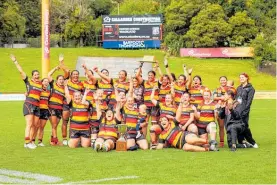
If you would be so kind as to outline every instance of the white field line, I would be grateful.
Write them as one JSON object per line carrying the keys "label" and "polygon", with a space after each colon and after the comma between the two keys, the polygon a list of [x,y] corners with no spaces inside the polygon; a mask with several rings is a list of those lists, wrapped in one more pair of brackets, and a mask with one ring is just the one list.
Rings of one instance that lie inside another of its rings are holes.
{"label": "white field line", "polygon": [[11,177],[3,175],[0,175],[0,183],[9,183],[24,184],[38,184],[41,182],[37,181],[33,181],[25,179]]}
{"label": "white field line", "polygon": [[[63,179],[58,177],[50,176],[34,173],[26,172],[16,171],[12,170],[0,169],[0,173],[1,177],[6,176],[11,176],[8,178],[13,179],[11,178],[15,179],[18,177],[17,179],[20,180],[24,180],[24,177],[29,183],[33,181],[34,182],[38,183],[39,182],[56,183],[62,181]],[[1,183],[1,178],[0,181]]]}
{"label": "white field line", "polygon": [[140,177],[137,176],[124,176],[120,177],[106,178],[101,179],[91,180],[84,181],[74,182],[66,183],[69,184],[80,184],[95,183],[109,181],[117,180],[128,179],[135,179]]}

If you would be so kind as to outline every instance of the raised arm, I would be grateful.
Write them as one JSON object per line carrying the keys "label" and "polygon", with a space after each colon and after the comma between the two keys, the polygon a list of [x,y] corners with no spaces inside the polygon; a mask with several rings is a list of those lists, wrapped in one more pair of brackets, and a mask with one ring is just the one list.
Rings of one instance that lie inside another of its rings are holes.
{"label": "raised arm", "polygon": [[52,76],[55,72],[56,71],[60,69],[60,68],[61,67],[57,66],[51,70],[48,74],[48,78],[49,82],[52,82],[53,81],[53,77]]}
{"label": "raised arm", "polygon": [[116,106],[115,110],[116,109],[115,113],[115,117],[118,121],[122,121],[121,111],[120,111],[122,107],[121,102],[117,102]]}
{"label": "raised arm", "polygon": [[171,73],[170,68],[169,70],[168,61],[166,57],[164,60],[164,63],[167,75],[169,76],[170,82],[173,82],[174,80]]}
{"label": "raised arm", "polygon": [[160,77],[159,81],[161,82],[162,80],[163,74],[159,65],[159,63],[156,59],[156,66]]}
{"label": "raised arm", "polygon": [[70,71],[64,64],[64,58],[63,54],[60,54],[59,57],[59,61],[60,65],[59,63],[60,70],[61,68],[64,72],[64,78],[67,79],[70,75]]}
{"label": "raised arm", "polygon": [[186,86],[188,90],[190,88],[192,84],[192,80],[191,76],[193,69],[192,68],[187,71],[185,64],[183,67],[184,69],[184,74],[186,77],[187,81],[186,82]]}
{"label": "raised arm", "polygon": [[89,105],[88,101],[86,101],[87,94],[91,91],[90,90],[89,88],[86,88],[82,99],[82,103],[83,105],[87,105],[88,106]]}
{"label": "raised arm", "polygon": [[130,74],[129,79],[129,95],[130,97],[134,97],[134,93],[133,80],[132,76]]}
{"label": "raised arm", "polygon": [[71,98],[67,84],[67,80],[65,80],[64,83],[65,96],[67,104],[69,104],[71,102]]}
{"label": "raised arm", "polygon": [[[198,121],[200,117],[200,109],[198,112],[197,108],[193,105],[192,104],[192,108],[194,112],[194,116]],[[199,104],[199,106],[200,106],[200,105]]]}
{"label": "raised arm", "polygon": [[156,106],[158,102],[155,98],[155,91],[159,89],[158,88],[156,85],[152,90],[152,92],[150,98],[153,104]]}
{"label": "raised arm", "polygon": [[177,109],[176,114],[175,120],[176,119],[179,123],[181,120],[182,111],[183,103],[182,98],[181,97],[181,101]]}
{"label": "raised arm", "polygon": [[109,77],[104,74],[100,71],[99,70],[97,67],[94,67],[94,71],[103,79],[109,82],[109,84],[112,80],[113,79]]}
{"label": "raised arm", "polygon": [[88,70],[87,66],[84,64],[82,64],[82,66],[85,72],[88,76],[88,77],[92,82],[92,84],[96,84],[97,80],[94,76],[90,70]]}
{"label": "raised arm", "polygon": [[16,67],[20,73],[21,77],[23,80],[26,79],[27,75],[26,74],[23,70],[22,68],[17,61],[15,56],[14,55],[10,55],[11,60],[13,61]]}
{"label": "raised arm", "polygon": [[142,61],[137,71],[136,75],[136,79],[137,79],[139,84],[141,84],[143,81],[143,79],[141,75],[142,73],[142,69],[143,63]]}

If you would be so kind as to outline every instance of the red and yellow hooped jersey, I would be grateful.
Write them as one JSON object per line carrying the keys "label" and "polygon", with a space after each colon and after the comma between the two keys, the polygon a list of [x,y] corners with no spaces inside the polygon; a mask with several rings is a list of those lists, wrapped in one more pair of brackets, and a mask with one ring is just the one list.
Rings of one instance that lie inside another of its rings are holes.
{"label": "red and yellow hooped jersey", "polygon": [[196,107],[202,103],[204,101],[202,93],[203,93],[202,90],[203,92],[206,87],[202,86],[196,88],[192,86],[189,90],[190,95],[191,93],[191,97],[192,101],[190,103],[196,106]]}
{"label": "red and yellow hooped jersey", "polygon": [[[90,118],[89,118],[91,123],[94,123],[99,121],[97,118],[97,116],[96,105],[94,101],[91,102],[93,108],[92,111],[91,116],[90,114]],[[102,112],[107,110],[108,109],[108,105],[107,105],[106,101],[102,101],[102,105],[101,103],[100,108],[102,111]]]}
{"label": "red and yellow hooped jersey", "polygon": [[123,114],[122,112],[124,124],[125,123],[127,126],[128,133],[133,134],[131,133],[136,133],[136,126],[138,122],[139,113],[138,109],[131,110],[129,109],[125,106],[123,108]]}
{"label": "red and yellow hooped jersey", "polygon": [[103,118],[99,126],[99,130],[98,137],[101,137],[106,139],[108,138],[112,138],[116,140],[118,137],[117,129],[116,124],[117,124],[115,118],[113,120],[109,121],[108,121]]}
{"label": "red and yellow hooped jersey", "polygon": [[98,88],[103,90],[103,99],[107,99],[105,98],[112,93],[113,89],[113,85],[112,81],[111,83],[105,83],[101,80],[99,80],[98,83]]}
{"label": "red and yellow hooped jersey", "polygon": [[175,82],[174,87],[175,95],[174,100],[177,105],[179,105],[181,98],[184,92],[188,90],[187,89],[185,85],[185,84],[181,86],[180,86],[176,83]]}
{"label": "red and yellow hooped jersey", "polygon": [[176,106],[172,106],[170,107],[165,105],[165,103],[159,103],[160,111],[160,117],[165,117],[163,116],[169,115],[174,117],[176,114]]}
{"label": "red and yellow hooped jersey", "polygon": [[203,103],[197,107],[198,112],[200,112],[200,116],[199,121],[197,124],[197,126],[202,128],[206,128],[207,125],[211,122],[215,122],[215,112],[216,106],[215,108],[216,103],[214,102],[212,102],[208,104]]}
{"label": "red and yellow hooped jersey", "polygon": [[159,92],[159,101],[162,103],[166,102],[165,101],[165,99],[166,95],[171,93],[171,88],[169,85],[164,88],[161,87],[163,86],[160,87]]}
{"label": "red and yellow hooped jersey", "polygon": [[195,112],[194,111],[192,108],[192,106],[190,103],[187,107],[183,107],[182,110],[181,116],[180,125],[183,125],[187,123],[187,122],[190,118],[190,114]]}
{"label": "red and yellow hooped jersey", "polygon": [[77,104],[71,101],[69,104],[69,105],[71,108],[70,124],[70,128],[76,130],[87,130],[90,128],[89,121],[89,110],[91,106],[90,102],[89,105]]}
{"label": "red and yellow hooped jersey", "polygon": [[159,136],[159,143],[164,144],[166,143],[176,148],[181,148],[181,144],[180,146],[181,141],[180,141],[184,133],[180,128],[175,126],[174,123],[171,123],[171,127],[167,130],[163,130]]}
{"label": "red and yellow hooped jersey", "polygon": [[36,82],[32,80],[29,81],[28,77],[27,76],[24,80],[26,86],[27,94],[25,102],[27,102],[33,105],[38,106],[39,106],[40,98],[42,90],[43,92],[42,88],[42,84],[39,80],[39,82]]}
{"label": "red and yellow hooped jersey", "polygon": [[97,84],[91,84],[87,81],[84,81],[82,82],[85,90],[86,88],[90,89],[90,92],[87,94],[86,99],[88,101],[92,101],[93,99],[93,94],[97,89]]}
{"label": "red and yellow hooped jersey", "polygon": [[[158,81],[151,82],[147,81],[143,81],[144,91],[144,104],[148,107],[152,107],[154,106],[151,100],[151,95],[153,88],[153,87],[158,86]],[[154,97],[157,101],[159,98],[158,94],[159,95],[158,89],[157,91],[156,89],[154,96]]]}
{"label": "red and yellow hooped jersey", "polygon": [[63,108],[63,103],[65,99],[65,93],[64,86],[60,86],[56,84],[58,83],[54,83],[54,79],[53,81],[49,83],[51,88],[51,92],[49,102],[49,107],[54,109],[58,109],[62,110]]}
{"label": "red and yellow hooped jersey", "polygon": [[43,90],[41,93],[39,105],[40,110],[41,109],[48,109],[48,103],[50,95],[50,91],[48,90]]}
{"label": "red and yellow hooped jersey", "polygon": [[67,84],[69,92],[70,95],[72,96],[74,92],[79,91],[82,93],[84,92],[84,86],[82,82],[80,81],[76,82],[72,82],[72,80],[68,80],[68,84]]}
{"label": "red and yellow hooped jersey", "polygon": [[226,85],[225,87],[221,87],[217,88],[215,93],[217,96],[218,97],[224,96],[228,89],[228,88]]}
{"label": "red and yellow hooped jersey", "polygon": [[[117,84],[117,87],[118,93],[123,92],[126,94],[128,92],[130,83],[125,81],[126,82],[119,82],[119,80],[117,80],[113,82],[114,85]],[[114,89],[111,94],[111,95],[110,99],[109,104],[114,105],[116,104],[116,99]]]}

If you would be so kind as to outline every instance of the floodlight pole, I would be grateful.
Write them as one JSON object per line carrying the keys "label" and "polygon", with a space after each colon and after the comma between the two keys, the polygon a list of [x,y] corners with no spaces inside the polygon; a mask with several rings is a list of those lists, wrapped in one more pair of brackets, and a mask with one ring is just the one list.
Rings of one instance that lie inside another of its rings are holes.
{"label": "floodlight pole", "polygon": [[42,26],[41,33],[41,39],[42,57],[41,63],[42,69],[42,78],[47,77],[48,71],[49,73],[50,63],[50,10],[49,8],[50,0],[42,0],[41,12],[42,16],[41,25]]}
{"label": "floodlight pole", "polygon": [[117,5],[118,3],[118,15],[119,15],[120,3],[118,1]]}

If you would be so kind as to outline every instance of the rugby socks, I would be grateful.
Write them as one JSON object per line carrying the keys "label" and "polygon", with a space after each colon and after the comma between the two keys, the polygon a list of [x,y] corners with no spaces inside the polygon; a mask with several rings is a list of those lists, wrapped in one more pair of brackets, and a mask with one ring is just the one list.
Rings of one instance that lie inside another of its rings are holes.
{"label": "rugby socks", "polygon": [[30,138],[29,137],[25,137],[25,144],[31,143],[30,142]]}
{"label": "rugby socks", "polygon": [[42,143],[42,139],[38,139],[38,144],[41,143]]}

